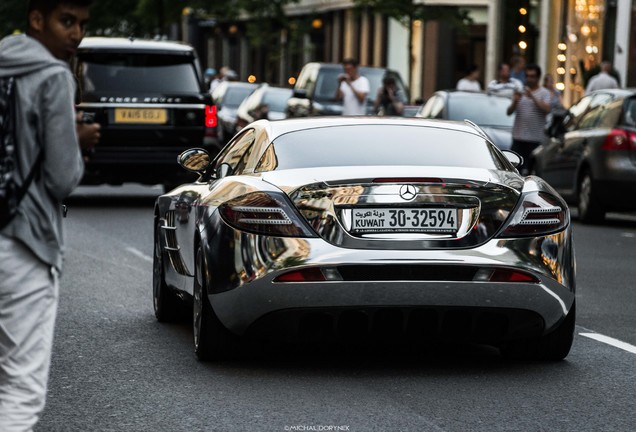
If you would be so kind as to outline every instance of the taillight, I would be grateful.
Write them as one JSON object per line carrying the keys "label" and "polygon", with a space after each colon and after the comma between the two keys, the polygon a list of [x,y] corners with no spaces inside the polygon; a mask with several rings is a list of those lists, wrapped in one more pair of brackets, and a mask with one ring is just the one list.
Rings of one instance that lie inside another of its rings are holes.
{"label": "taillight", "polygon": [[636,134],[628,132],[624,130],[618,129],[612,129],[609,134],[606,138],[601,148],[604,150],[623,150],[636,149]]}
{"label": "taillight", "polygon": [[473,279],[474,281],[489,282],[523,283],[538,283],[539,279],[535,276],[525,271],[517,269],[501,268],[483,268],[478,270]]}
{"label": "taillight", "polygon": [[217,126],[217,109],[215,105],[206,105],[205,110],[205,126],[209,128],[213,128]]}
{"label": "taillight", "polygon": [[548,193],[540,192],[532,192],[523,195],[521,199],[521,203],[510,217],[498,237],[521,237],[545,235],[560,231],[566,227],[569,223],[569,211],[564,201]]}
{"label": "taillight", "polygon": [[274,279],[274,282],[318,282],[327,280],[320,269],[320,268],[311,267],[311,268],[296,270],[281,274]]}
{"label": "taillight", "polygon": [[226,202],[219,206],[220,215],[226,223],[239,230],[259,234],[287,237],[315,237],[316,235],[303,221],[301,217],[287,201],[283,194],[258,192],[252,192]]}

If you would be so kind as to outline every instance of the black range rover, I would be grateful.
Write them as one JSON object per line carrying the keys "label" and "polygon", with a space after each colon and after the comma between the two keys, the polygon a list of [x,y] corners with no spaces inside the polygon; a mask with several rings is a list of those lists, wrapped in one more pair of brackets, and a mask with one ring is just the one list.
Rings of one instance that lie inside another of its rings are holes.
{"label": "black range rover", "polygon": [[74,66],[79,85],[77,110],[87,113],[101,124],[101,140],[92,153],[86,156],[86,167],[83,184],[120,184],[124,182],[136,182],[146,184],[162,184],[167,188],[191,179],[183,176],[188,174],[176,164],[177,157],[184,149],[203,146],[213,154],[218,152],[216,136],[216,110],[203,83],[201,71],[195,50],[189,45],[178,42],[140,40],[120,38],[89,38],[84,39],[79,48]]}

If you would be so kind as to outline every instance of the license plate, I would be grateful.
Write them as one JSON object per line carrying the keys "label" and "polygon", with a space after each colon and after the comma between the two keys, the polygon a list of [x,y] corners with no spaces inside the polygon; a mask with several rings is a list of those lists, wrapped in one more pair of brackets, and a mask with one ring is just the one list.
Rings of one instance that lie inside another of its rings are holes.
{"label": "license plate", "polygon": [[453,233],[458,230],[457,209],[447,208],[410,208],[402,209],[380,208],[359,208],[352,211],[352,231],[357,232],[417,232],[424,233],[428,232],[445,233]]}
{"label": "license plate", "polygon": [[115,108],[115,123],[132,123],[155,124],[165,124],[167,121],[167,113],[165,109],[152,109],[130,108]]}

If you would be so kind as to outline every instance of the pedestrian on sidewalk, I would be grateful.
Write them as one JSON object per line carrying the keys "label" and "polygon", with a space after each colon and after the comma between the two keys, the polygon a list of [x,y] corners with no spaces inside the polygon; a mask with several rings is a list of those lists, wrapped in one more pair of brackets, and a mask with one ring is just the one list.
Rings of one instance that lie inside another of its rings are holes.
{"label": "pedestrian on sidewalk", "polygon": [[339,84],[336,93],[336,100],[343,100],[343,115],[354,116],[366,115],[366,103],[367,97],[370,91],[370,84],[367,78],[360,75],[358,68],[358,62],[354,59],[350,58],[343,61],[344,73],[338,76]]}
{"label": "pedestrian on sidewalk", "polygon": [[545,137],[544,130],[547,116],[551,109],[550,101],[551,97],[550,92],[545,88],[539,85],[541,76],[541,68],[535,64],[530,64],[525,68],[526,85],[522,91],[516,91],[513,95],[511,103],[507,109],[507,115],[511,115],[516,112],[512,132],[513,141],[511,149],[523,157],[523,163],[517,168],[522,175],[527,175],[528,163],[532,151],[542,143]]}
{"label": "pedestrian on sidewalk", "polygon": [[612,70],[612,64],[608,61],[603,61],[601,64],[601,69],[599,73],[591,77],[586,87],[585,93],[586,95],[596,90],[620,88],[617,79],[610,74]]}
{"label": "pedestrian on sidewalk", "polygon": [[481,92],[481,85],[479,81],[480,73],[480,68],[476,65],[471,65],[467,70],[465,76],[457,82],[456,87],[457,90],[477,92]]}

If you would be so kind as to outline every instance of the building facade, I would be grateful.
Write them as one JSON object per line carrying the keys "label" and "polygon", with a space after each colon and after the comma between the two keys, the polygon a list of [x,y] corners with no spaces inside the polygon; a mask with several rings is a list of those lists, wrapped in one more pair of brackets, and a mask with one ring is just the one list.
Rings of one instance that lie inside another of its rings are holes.
{"label": "building facade", "polygon": [[248,16],[235,22],[215,22],[212,26],[210,20],[187,20],[194,26],[201,22],[206,23],[195,31],[183,31],[202,54],[203,64],[212,67],[228,66],[238,72],[241,79],[278,85],[292,85],[302,66],[309,61],[339,62],[348,57],[357,58],[363,65],[382,66],[397,70],[409,85],[411,100],[426,99],[437,89],[454,87],[469,65],[480,67],[482,87],[496,77],[499,62],[509,62],[513,56],[521,56],[529,63],[538,63],[545,72],[554,75],[568,105],[583,94],[586,81],[603,59],[612,61],[624,86],[636,86],[636,67],[630,68],[636,61],[636,37],[635,19],[636,0],[422,0],[426,5],[457,8],[467,13],[471,23],[460,28],[444,21],[409,21],[403,22],[359,8],[351,0],[303,0],[299,3],[288,5],[286,27],[275,28],[268,23],[251,21]]}

